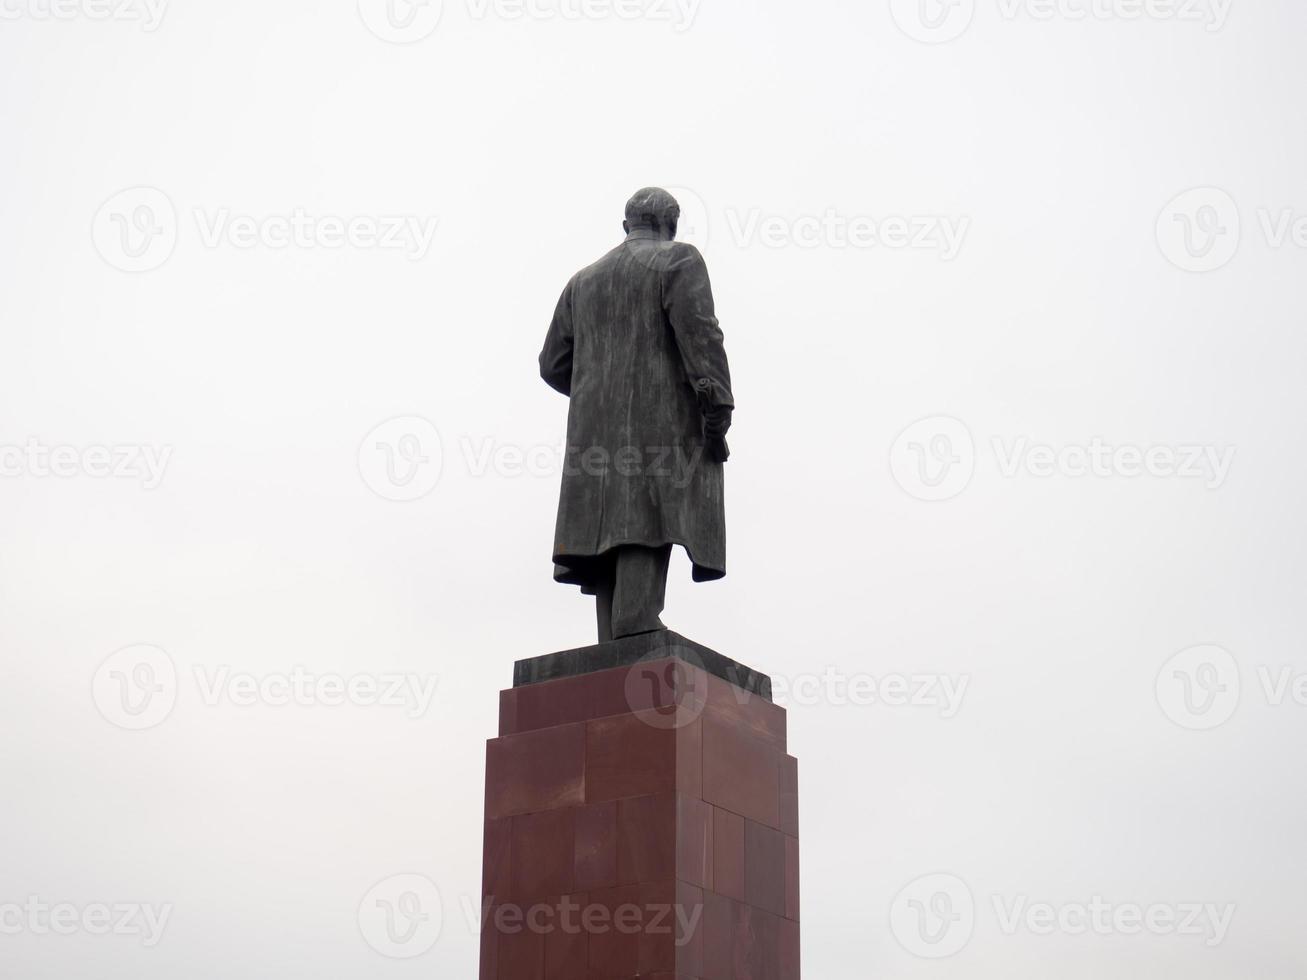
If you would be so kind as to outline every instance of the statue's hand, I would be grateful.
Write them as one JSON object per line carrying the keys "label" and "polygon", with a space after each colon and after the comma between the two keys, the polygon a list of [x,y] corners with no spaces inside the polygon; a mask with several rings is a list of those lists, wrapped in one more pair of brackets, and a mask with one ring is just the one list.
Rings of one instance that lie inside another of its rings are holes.
{"label": "statue's hand", "polygon": [[705,434],[710,458],[716,462],[723,463],[729,459],[729,448],[725,438],[731,426],[733,411],[730,407],[715,407],[708,410],[705,415]]}
{"label": "statue's hand", "polygon": [[732,423],[733,409],[724,407],[709,409],[705,415],[705,432],[707,436],[723,438],[728,432]]}
{"label": "statue's hand", "polygon": [[721,463],[725,463],[729,458],[730,454],[729,447],[725,438],[721,436],[709,436],[707,444],[709,456],[714,462]]}

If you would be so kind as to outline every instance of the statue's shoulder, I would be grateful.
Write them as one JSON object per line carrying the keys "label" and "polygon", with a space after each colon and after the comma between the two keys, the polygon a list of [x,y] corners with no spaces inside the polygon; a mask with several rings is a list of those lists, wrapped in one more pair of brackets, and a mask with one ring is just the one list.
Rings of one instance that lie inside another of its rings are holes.
{"label": "statue's shoulder", "polygon": [[597,273],[601,272],[608,257],[604,257],[580,269],[572,276],[567,285],[567,291],[573,291],[595,277]]}
{"label": "statue's shoulder", "polygon": [[698,248],[691,243],[678,241],[664,241],[649,244],[658,257],[659,263],[665,270],[672,271],[703,264],[704,260]]}
{"label": "statue's shoulder", "polygon": [[606,270],[618,261],[622,248],[621,244],[605,253],[595,261],[579,270],[573,278],[574,282],[584,279]]}
{"label": "statue's shoulder", "polygon": [[668,243],[667,262],[667,268],[669,272],[688,272],[706,271],[706,263],[699,249],[691,243],[674,241]]}

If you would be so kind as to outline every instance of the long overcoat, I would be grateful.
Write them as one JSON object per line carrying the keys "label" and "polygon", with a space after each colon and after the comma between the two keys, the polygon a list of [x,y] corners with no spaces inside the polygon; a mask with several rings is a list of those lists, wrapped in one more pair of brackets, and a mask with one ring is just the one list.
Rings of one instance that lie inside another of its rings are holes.
{"label": "long overcoat", "polygon": [[637,229],[602,259],[573,276],[561,295],[539,359],[542,378],[552,387],[570,397],[566,450],[553,556],[556,580],[592,589],[603,555],[620,545],[682,545],[689,554],[696,582],[720,578],[726,573],[723,466],[709,450],[704,417],[734,407],[729,370],[705,261],[693,245],[659,240],[653,233]]}

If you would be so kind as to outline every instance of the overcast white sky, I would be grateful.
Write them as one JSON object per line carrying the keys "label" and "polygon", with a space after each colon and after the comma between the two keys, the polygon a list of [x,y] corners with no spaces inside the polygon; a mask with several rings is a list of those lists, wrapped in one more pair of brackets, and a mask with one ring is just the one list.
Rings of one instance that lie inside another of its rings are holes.
{"label": "overcast white sky", "polygon": [[[1302,124],[1307,12],[1297,0],[827,0],[580,0],[384,2],[0,0],[0,718],[0,973],[15,980],[474,977],[484,750],[514,660],[590,642],[591,602],[551,581],[550,554],[566,402],[538,380],[535,359],[561,286],[619,239],[623,201],[640,185],[676,190],[712,275],[739,399],[727,483],[729,577],[696,587],[678,555],[665,620],[677,630],[774,676],[801,771],[804,969],[809,978],[1299,978],[1306,972],[1302,756],[1307,720],[1303,417],[1307,133]],[[361,906],[376,886],[440,895],[441,928],[391,957]],[[394,705],[313,687],[310,704],[276,703],[297,674],[404,684]],[[97,907],[126,905],[140,924],[100,933]],[[72,909],[56,934],[40,904]]]}

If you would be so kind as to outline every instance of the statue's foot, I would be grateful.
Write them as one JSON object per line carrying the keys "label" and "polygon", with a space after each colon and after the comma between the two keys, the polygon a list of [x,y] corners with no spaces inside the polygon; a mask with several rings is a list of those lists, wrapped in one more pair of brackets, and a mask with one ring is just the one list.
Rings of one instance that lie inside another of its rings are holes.
{"label": "statue's foot", "polygon": [[613,634],[613,639],[618,639],[650,633],[667,630],[667,627],[662,623],[661,619],[655,619],[653,625],[643,624],[636,624],[628,627],[620,628],[614,627]]}

